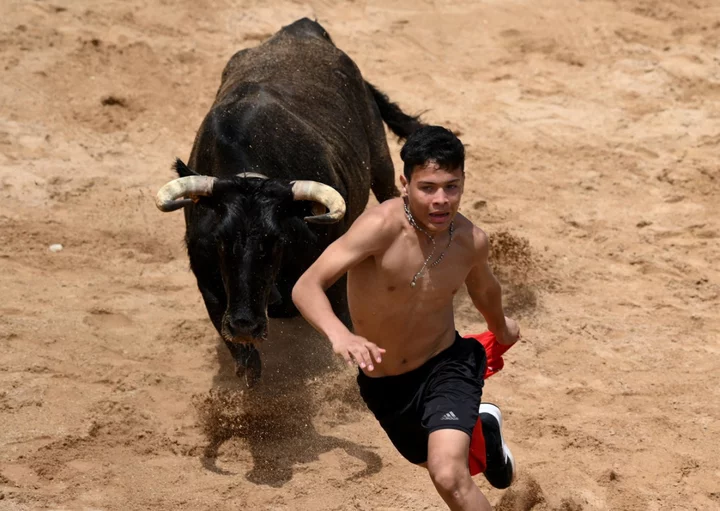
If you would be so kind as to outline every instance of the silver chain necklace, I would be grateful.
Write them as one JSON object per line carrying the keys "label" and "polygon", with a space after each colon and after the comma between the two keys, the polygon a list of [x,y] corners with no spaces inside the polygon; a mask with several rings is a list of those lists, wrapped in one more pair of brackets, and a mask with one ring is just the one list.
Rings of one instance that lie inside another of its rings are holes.
{"label": "silver chain necklace", "polygon": [[445,252],[452,242],[454,229],[454,221],[451,221],[449,229],[449,237],[447,246],[433,263],[428,266],[429,261],[432,259],[436,249],[436,243],[433,236],[420,227],[415,220],[409,209],[408,203],[404,201],[404,207],[407,218],[409,222],[413,227],[427,236],[431,242],[433,247],[431,253],[425,260],[420,270],[414,276],[411,283],[411,287],[415,287],[417,279],[423,277],[426,271],[438,265],[443,259],[445,255]]}

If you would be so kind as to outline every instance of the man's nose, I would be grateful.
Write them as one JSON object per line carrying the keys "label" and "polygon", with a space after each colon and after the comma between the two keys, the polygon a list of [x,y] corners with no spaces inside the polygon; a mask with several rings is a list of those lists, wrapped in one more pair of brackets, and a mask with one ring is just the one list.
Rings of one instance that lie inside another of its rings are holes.
{"label": "man's nose", "polygon": [[440,188],[439,188],[434,195],[433,200],[434,203],[439,204],[445,204],[449,202],[448,196],[444,189]]}

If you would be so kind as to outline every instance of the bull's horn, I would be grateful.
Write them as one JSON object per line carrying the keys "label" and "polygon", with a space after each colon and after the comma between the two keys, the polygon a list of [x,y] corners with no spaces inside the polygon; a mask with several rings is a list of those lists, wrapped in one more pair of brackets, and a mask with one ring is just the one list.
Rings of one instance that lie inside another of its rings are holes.
{"label": "bull's horn", "polygon": [[174,211],[192,203],[192,197],[201,196],[211,196],[215,178],[210,176],[198,176],[191,176],[181,177],[167,183],[159,190],[156,196],[156,205],[161,211],[166,212]]}
{"label": "bull's horn", "polygon": [[338,191],[332,187],[319,182],[306,180],[300,180],[292,182],[292,189],[295,200],[306,200],[313,201],[322,205],[328,209],[328,213],[319,214],[303,218],[306,222],[326,224],[335,223],[341,220],[345,214],[346,210],[346,205],[344,200]]}

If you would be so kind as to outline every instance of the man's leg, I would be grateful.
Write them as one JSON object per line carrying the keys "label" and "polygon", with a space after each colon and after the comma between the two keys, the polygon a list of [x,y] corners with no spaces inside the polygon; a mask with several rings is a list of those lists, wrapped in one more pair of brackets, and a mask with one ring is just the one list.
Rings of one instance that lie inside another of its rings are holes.
{"label": "man's leg", "polygon": [[468,456],[470,441],[468,434],[460,430],[452,429],[440,429],[430,433],[428,443],[428,455],[427,468],[431,478],[439,494],[452,511],[492,511],[490,504],[471,478],[468,467]]}

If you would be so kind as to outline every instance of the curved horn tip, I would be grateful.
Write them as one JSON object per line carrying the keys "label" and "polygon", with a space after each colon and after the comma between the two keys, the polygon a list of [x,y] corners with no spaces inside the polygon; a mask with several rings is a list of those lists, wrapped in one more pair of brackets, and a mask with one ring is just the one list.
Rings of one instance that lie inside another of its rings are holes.
{"label": "curved horn tip", "polygon": [[213,176],[187,176],[175,179],[165,184],[158,192],[155,199],[157,208],[164,212],[174,211],[188,205],[193,202],[189,197],[198,196],[207,196],[211,195],[215,180]]}
{"label": "curved horn tip", "polygon": [[[346,209],[346,204],[344,198],[336,189],[329,185],[315,181],[299,180],[292,182],[292,187],[295,200],[310,200],[327,208],[328,212],[305,217],[304,220],[309,223],[319,223],[324,224],[337,222],[344,216]],[[313,214],[318,210],[314,207]]]}
{"label": "curved horn tip", "polygon": [[181,199],[179,200],[168,201],[164,200],[156,200],[156,206],[160,211],[165,212],[172,212],[183,208],[194,202],[190,199]]}

